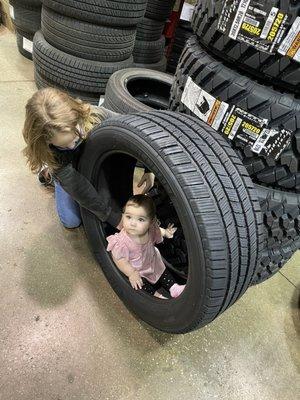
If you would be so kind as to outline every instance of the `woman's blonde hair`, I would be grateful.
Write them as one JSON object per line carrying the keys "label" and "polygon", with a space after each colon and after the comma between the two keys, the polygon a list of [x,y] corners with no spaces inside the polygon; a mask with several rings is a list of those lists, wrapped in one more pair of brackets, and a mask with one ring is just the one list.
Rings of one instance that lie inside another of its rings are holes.
{"label": "woman's blonde hair", "polygon": [[23,131],[23,135],[26,145],[23,151],[32,172],[38,172],[45,163],[52,171],[58,167],[53,154],[49,146],[50,141],[56,133],[60,133],[67,129],[75,130],[78,123],[83,129],[85,134],[88,134],[95,124],[100,123],[103,118],[100,113],[93,111],[90,105],[78,99],[74,99],[66,93],[56,88],[45,88],[37,91],[28,101],[26,105],[26,116]]}

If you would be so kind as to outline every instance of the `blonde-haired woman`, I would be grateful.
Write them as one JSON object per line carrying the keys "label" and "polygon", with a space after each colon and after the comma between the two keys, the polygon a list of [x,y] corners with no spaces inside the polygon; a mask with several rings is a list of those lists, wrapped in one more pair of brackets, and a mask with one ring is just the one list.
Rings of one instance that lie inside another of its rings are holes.
{"label": "blonde-haired woman", "polygon": [[[102,107],[94,107],[77,99],[71,97],[63,91],[53,88],[46,88],[37,91],[28,101],[26,107],[26,116],[23,131],[23,136],[27,146],[23,151],[32,172],[38,173],[46,163],[54,179],[56,206],[58,215],[63,225],[67,228],[77,228],[81,223],[79,205],[95,214],[102,221],[106,221],[116,227],[120,224],[121,212],[113,209],[102,200],[100,195],[88,180],[76,170],[79,158],[83,149],[83,143],[88,137],[90,131],[95,125],[116,114]],[[154,175],[146,171],[140,181],[139,186],[146,182],[145,193],[153,185]]]}

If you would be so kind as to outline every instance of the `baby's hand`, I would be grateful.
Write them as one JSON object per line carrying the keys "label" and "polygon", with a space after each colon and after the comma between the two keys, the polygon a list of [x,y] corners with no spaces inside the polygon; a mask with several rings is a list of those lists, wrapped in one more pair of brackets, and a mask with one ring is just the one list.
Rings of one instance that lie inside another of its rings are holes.
{"label": "baby's hand", "polygon": [[177,227],[174,227],[174,224],[169,224],[165,230],[165,237],[171,239],[169,238],[173,238],[173,236],[177,229]]}
{"label": "baby's hand", "polygon": [[137,290],[138,288],[141,289],[142,289],[143,283],[142,279],[138,271],[136,270],[129,276],[129,280],[133,288]]}

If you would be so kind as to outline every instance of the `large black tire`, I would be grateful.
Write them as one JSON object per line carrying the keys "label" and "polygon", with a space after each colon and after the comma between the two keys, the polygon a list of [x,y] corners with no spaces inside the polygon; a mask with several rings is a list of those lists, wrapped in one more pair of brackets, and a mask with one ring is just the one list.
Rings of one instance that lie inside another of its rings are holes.
{"label": "large black tire", "polygon": [[[181,102],[181,98],[187,78],[190,76],[194,82],[207,92],[230,105],[235,105],[248,112],[260,118],[266,118],[269,122],[269,127],[280,129],[284,128],[293,132],[291,144],[283,152],[276,162],[272,157],[265,158],[252,152],[250,146],[246,146],[237,148],[252,179],[257,183],[288,190],[300,191],[300,100],[289,94],[283,94],[260,84],[230,69],[207,53],[197,42],[196,38],[192,37],[187,42],[176,72],[176,78],[172,87],[170,109],[188,114],[192,112]],[[235,146],[234,140],[231,145]]]}
{"label": "large black tire", "polygon": [[144,16],[147,0],[43,0],[43,5],[46,6],[63,15],[81,20],[90,22],[101,25],[116,26],[134,26],[138,24]]}
{"label": "large black tire", "polygon": [[57,49],[46,42],[41,31],[38,31],[34,37],[34,48],[33,55],[35,67],[41,76],[43,76],[55,84],[73,90],[99,94],[104,93],[107,82],[112,73],[119,69],[127,68],[132,66],[132,58],[123,61],[112,63],[108,63],[82,59],[68,54]]}
{"label": "large black tire", "polygon": [[133,53],[134,63],[155,63],[162,59],[164,54],[165,42],[165,37],[161,36],[159,40],[153,41],[146,41],[136,40],[135,43]]}
{"label": "large black tire", "polygon": [[173,81],[173,77],[165,73],[144,69],[130,68],[115,72],[109,79],[106,89],[105,96],[104,107],[121,114],[128,114],[132,113],[153,111],[153,109],[167,110],[168,108],[171,86]]}
{"label": "large black tire", "polygon": [[262,256],[259,268],[253,278],[252,284],[258,284],[273,276],[277,272],[279,271],[290,258],[300,247],[300,195],[292,193],[269,189],[257,185],[256,187],[263,215],[264,228],[265,232],[265,247]]}
{"label": "large black tire", "polygon": [[174,4],[175,4],[175,0],[148,0],[145,16],[146,17],[155,20],[162,21],[166,21],[170,15],[172,11]]}
{"label": "large black tire", "polygon": [[141,68],[150,69],[158,71],[165,72],[166,71],[167,63],[167,59],[164,55],[162,58],[162,59],[155,63],[133,63],[132,67],[137,68]]}
{"label": "large black tire", "polygon": [[131,56],[134,46],[136,29],[130,28],[117,28],[101,26],[63,16],[55,12],[48,8],[43,7],[42,14],[42,30],[45,40],[54,47],[74,56],[86,59],[98,61],[109,62],[121,61],[127,59]]}
{"label": "large black tire", "polygon": [[160,39],[161,36],[165,25],[165,21],[158,21],[151,19],[147,18],[143,18],[139,24],[137,26],[136,40],[147,41],[154,41]]}
{"label": "large black tire", "polygon": [[[30,45],[33,41],[33,35],[29,33],[21,31],[16,31],[16,36],[18,49],[20,53],[21,54],[26,58],[30,60],[32,60],[32,53],[29,48],[29,47],[27,48],[28,44],[30,46]],[[27,47],[26,45],[27,43]]]}
{"label": "large black tire", "polygon": [[[163,331],[175,333],[183,333],[207,324],[236,301],[247,289],[255,273],[263,242],[263,230],[260,207],[253,184],[240,160],[224,138],[195,118],[183,116],[171,112],[157,111],[138,115],[120,116],[106,121],[96,128],[86,145],[79,169],[82,174],[87,177],[110,204],[114,202],[123,205],[132,189],[131,176],[137,159],[153,171],[169,196],[169,210],[173,208],[178,217],[186,241],[189,268],[186,288],[180,297],[176,299],[162,301],[141,291],[136,292],[115,266],[106,250],[104,225],[93,215],[82,208],[83,223],[93,252],[113,288],[125,304],[141,318],[149,324]],[[125,179],[128,183],[127,187],[119,191]]]}
{"label": "large black tire", "polygon": [[23,31],[33,34],[40,29],[41,25],[41,8],[37,8],[27,4],[22,4],[13,0],[10,0],[10,2],[13,7],[14,13],[14,17],[12,20],[17,30]]}
{"label": "large black tire", "polygon": [[[234,67],[240,68],[247,73],[250,73],[259,79],[264,83],[267,82],[272,85],[277,85],[282,87],[284,91],[290,90],[295,93],[300,93],[300,64],[287,56],[283,56],[279,53],[273,54],[269,54],[258,50],[254,47],[245,43],[234,40],[217,30],[218,21],[224,4],[224,0],[199,0],[195,8],[192,20],[192,26],[202,45],[206,46],[208,50],[224,60],[231,63]],[[291,17],[288,25],[291,26],[296,17],[300,15],[300,1],[286,0],[264,0],[265,8],[277,7],[282,11],[289,14]]]}
{"label": "large black tire", "polygon": [[93,105],[98,105],[99,101],[99,95],[91,93],[83,92],[76,91],[59,85],[56,83],[51,82],[48,78],[46,78],[39,74],[39,72],[35,69],[34,73],[34,77],[37,88],[40,89],[48,87],[54,87],[64,91],[74,98],[78,98],[85,102],[89,103]]}

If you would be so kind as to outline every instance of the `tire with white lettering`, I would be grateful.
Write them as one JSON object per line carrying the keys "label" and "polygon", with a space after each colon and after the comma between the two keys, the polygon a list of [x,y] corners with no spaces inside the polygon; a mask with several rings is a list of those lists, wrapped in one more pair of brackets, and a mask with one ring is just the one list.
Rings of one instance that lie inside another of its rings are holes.
{"label": "tire with white lettering", "polygon": [[171,86],[173,82],[173,78],[171,75],[161,72],[151,70],[134,68],[130,68],[115,72],[109,79],[106,88],[104,106],[106,108],[121,114],[127,114],[141,112],[153,111],[154,109],[167,110],[168,108]]}
{"label": "tire with white lettering", "polygon": [[[239,158],[224,138],[195,118],[165,111],[157,111],[135,115],[127,115],[108,119],[95,129],[86,144],[80,163],[79,170],[96,188],[104,200],[114,208],[123,206],[132,190],[132,176],[137,159],[153,172],[167,194],[167,202],[169,213],[173,213],[178,229],[182,231],[187,248],[188,260],[188,276],[184,292],[176,299],[162,300],[147,294],[143,290],[134,291],[127,278],[117,269],[106,249],[106,226],[96,217],[82,208],[82,214],[85,230],[93,253],[112,287],[127,307],[147,323],[163,331],[175,333],[184,333],[208,324],[237,300],[248,288],[256,271],[263,244],[263,233],[262,216],[255,188]],[[156,214],[160,219],[160,206]]]}
{"label": "tire with white lettering", "polygon": [[[234,68],[239,68],[246,73],[251,74],[262,82],[282,87],[284,91],[290,91],[293,93],[300,93],[300,63],[287,56],[283,56],[277,51],[273,54],[261,51],[248,43],[232,39],[226,34],[218,30],[218,24],[223,8],[225,0],[199,0],[193,13],[192,24],[193,29],[197,36],[200,43],[216,56],[225,61],[230,63]],[[286,14],[290,15],[284,38],[296,18],[300,16],[300,2],[297,0],[266,0],[262,2],[265,6],[265,9],[270,11],[273,6],[279,18],[276,26],[276,20],[274,20],[274,29],[277,30]],[[254,25],[250,24],[253,30]]]}
{"label": "tire with white lettering", "polygon": [[110,62],[101,62],[92,60],[88,60],[73,56],[51,46],[45,39],[41,31],[38,31],[34,37],[33,59],[34,59],[35,68],[39,73],[50,81],[62,87],[80,92],[84,92],[93,93],[97,95],[104,93],[107,82],[111,74],[120,69],[127,68],[132,66],[132,56],[126,60],[112,63]]}
{"label": "tire with white lettering", "polygon": [[32,45],[33,39],[33,35],[29,33],[21,31],[16,31],[16,36],[18,49],[20,53],[21,54],[26,58],[30,60],[32,60],[32,53],[30,50]]}
{"label": "tire with white lettering", "polygon": [[91,22],[99,25],[116,26],[120,27],[123,26],[136,26],[144,16],[147,3],[147,0],[43,0],[43,5],[63,15],[83,21]]}
{"label": "tire with white lettering", "polygon": [[257,117],[268,121],[268,127],[280,130],[284,129],[292,131],[291,142],[277,160],[270,156],[266,157],[260,156],[252,151],[249,145],[236,144],[234,139],[230,144],[236,149],[254,182],[266,186],[291,191],[300,191],[300,101],[295,95],[278,92],[269,87],[264,86],[233,70],[207,53],[198,43],[195,37],[191,37],[187,42],[179,62],[171,92],[170,109],[191,115],[193,115],[192,111],[181,101],[184,88],[189,77],[200,87],[208,93],[231,106],[236,106]]}
{"label": "tire with white lettering", "polygon": [[256,188],[262,211],[265,235],[265,243],[259,268],[253,278],[252,284],[258,284],[268,279],[281,269],[285,264],[300,247],[300,194],[291,193],[267,188],[256,184]]}

